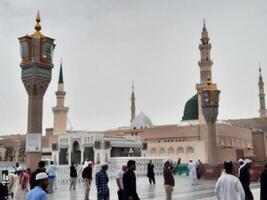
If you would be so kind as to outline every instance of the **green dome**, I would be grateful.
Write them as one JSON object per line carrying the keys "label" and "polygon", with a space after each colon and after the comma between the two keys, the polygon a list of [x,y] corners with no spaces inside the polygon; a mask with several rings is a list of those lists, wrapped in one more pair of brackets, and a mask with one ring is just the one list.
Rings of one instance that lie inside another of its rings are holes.
{"label": "green dome", "polygon": [[194,120],[198,119],[198,98],[197,94],[195,95],[187,101],[185,105],[184,112],[183,116],[182,121],[189,120]]}

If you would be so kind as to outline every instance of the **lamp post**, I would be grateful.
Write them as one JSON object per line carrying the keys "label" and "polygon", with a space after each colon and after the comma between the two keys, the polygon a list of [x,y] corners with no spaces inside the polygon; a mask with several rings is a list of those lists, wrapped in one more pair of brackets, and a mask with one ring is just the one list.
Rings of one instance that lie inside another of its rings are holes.
{"label": "lamp post", "polygon": [[201,102],[202,112],[203,114],[208,127],[207,146],[208,159],[208,164],[212,165],[216,164],[217,158],[216,160],[217,152],[216,131],[216,122],[218,114],[219,100],[219,96],[220,92],[217,88],[216,84],[211,83],[210,78],[209,77],[207,82],[199,91],[201,98]]}
{"label": "lamp post", "polygon": [[40,21],[41,21],[40,16],[38,11],[36,19],[35,31],[33,34],[24,36],[19,38],[20,47],[22,60],[20,64],[21,70],[21,77],[28,95],[28,122],[26,140],[26,162],[27,166],[32,170],[36,168],[38,163],[41,159],[42,128],[43,97],[49,84],[51,80],[51,77],[53,65],[52,61],[53,55],[53,51],[55,46],[54,39],[45,36],[40,32],[41,28]]}

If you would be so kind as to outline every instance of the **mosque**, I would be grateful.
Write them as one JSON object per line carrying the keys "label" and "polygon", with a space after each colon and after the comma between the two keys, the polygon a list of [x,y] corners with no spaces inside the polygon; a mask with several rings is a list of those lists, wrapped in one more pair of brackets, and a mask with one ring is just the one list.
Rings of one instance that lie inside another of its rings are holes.
{"label": "mosque", "polygon": [[[63,71],[61,63],[58,85],[58,90],[56,91],[57,105],[52,108],[54,116],[54,123],[53,128],[47,128],[45,136],[42,137],[42,159],[53,159],[57,164],[70,164],[70,162],[80,163],[85,160],[91,160],[97,163],[107,161],[112,157],[130,156],[159,157],[169,157],[174,160],[181,158],[184,163],[190,160],[200,160],[204,163],[208,163],[208,138],[207,134],[208,130],[208,126],[203,116],[201,103],[200,88],[204,85],[210,82],[212,86],[217,87],[212,81],[212,74],[211,45],[205,23],[204,22],[199,46],[200,54],[200,61],[198,62],[200,70],[200,83],[196,84],[196,92],[185,104],[183,117],[178,124],[157,125],[153,124],[151,119],[145,113],[141,112],[136,116],[136,100],[134,86],[132,86],[131,99],[131,117],[129,126],[112,129],[98,132],[73,130],[67,130],[67,116],[69,109],[64,103],[66,93],[64,89]],[[264,84],[260,68],[259,83],[259,98],[260,106],[258,118],[231,120],[222,120],[216,122],[216,147],[217,151],[216,160],[217,163],[227,159],[236,160],[239,158],[247,157],[255,159],[265,159],[267,154],[267,144],[266,140],[267,128],[267,115],[265,104]],[[19,161],[23,162],[25,149],[25,137],[23,136],[14,144],[8,146],[11,137],[1,136],[0,142],[7,145],[0,148],[0,160]],[[16,148],[20,148],[20,152],[16,154]]]}
{"label": "mosque", "polygon": [[[200,61],[198,62],[200,69],[200,83],[196,85],[196,93],[186,103],[184,109],[184,113],[180,123],[176,124],[164,125],[158,126],[153,124],[151,119],[146,114],[142,112],[135,116],[135,98],[134,87],[132,88],[131,101],[131,125],[128,127],[104,131],[105,135],[133,135],[140,136],[143,143],[143,151],[146,156],[169,157],[174,160],[181,158],[183,163],[192,160],[200,160],[206,164],[208,161],[207,136],[208,128],[202,112],[201,101],[199,90],[208,80],[212,81],[212,62],[210,54],[211,48],[207,29],[204,22],[199,46],[200,54]],[[267,119],[265,104],[264,84],[260,68],[259,83],[259,99],[260,103],[259,118],[244,119],[236,120],[222,120],[216,122],[216,143],[217,149],[216,162],[218,163],[228,159],[235,161],[240,158],[249,157],[255,159],[266,159],[267,151],[266,143]],[[217,85],[212,83],[215,87]]]}

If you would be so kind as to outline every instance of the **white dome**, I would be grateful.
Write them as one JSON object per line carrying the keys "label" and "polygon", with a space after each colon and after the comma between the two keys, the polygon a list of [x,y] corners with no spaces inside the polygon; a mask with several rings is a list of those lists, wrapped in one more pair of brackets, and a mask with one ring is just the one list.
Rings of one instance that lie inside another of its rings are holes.
{"label": "white dome", "polygon": [[145,128],[149,128],[153,127],[153,125],[150,119],[147,115],[142,112],[141,112],[132,120],[131,124],[131,128],[141,129]]}

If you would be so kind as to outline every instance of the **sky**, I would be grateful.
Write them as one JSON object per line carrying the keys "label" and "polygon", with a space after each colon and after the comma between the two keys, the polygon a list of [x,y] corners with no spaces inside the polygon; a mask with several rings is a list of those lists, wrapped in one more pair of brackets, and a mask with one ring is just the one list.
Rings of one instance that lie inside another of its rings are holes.
{"label": "sky", "polygon": [[60,63],[62,57],[66,95],[65,104],[70,107],[68,116],[73,128],[79,130],[103,130],[130,125],[130,105],[131,85],[133,80],[135,86],[136,104],[136,110],[137,114],[142,111],[149,116],[155,125],[170,124],[175,124],[181,121],[185,103],[196,93],[195,84],[200,82],[200,76],[198,63],[200,56],[198,47],[204,18],[208,29],[212,48],[211,52],[213,80],[221,91],[219,113],[218,119],[250,118],[259,116],[258,81],[258,66],[261,61],[263,79],[267,83],[267,2],[263,0],[254,1],[250,0],[223,1],[215,0],[76,0],[26,0],[22,1],[12,0],[0,0],[0,95],[0,134],[26,133],[27,128],[28,96],[21,80],[20,57],[18,37],[34,32],[35,18],[38,9],[40,10],[42,31],[44,35],[55,38],[56,48],[54,54],[54,61],[53,76],[44,98],[43,123],[43,129],[53,127],[53,117],[52,108],[56,103],[55,90],[56,92]]}

